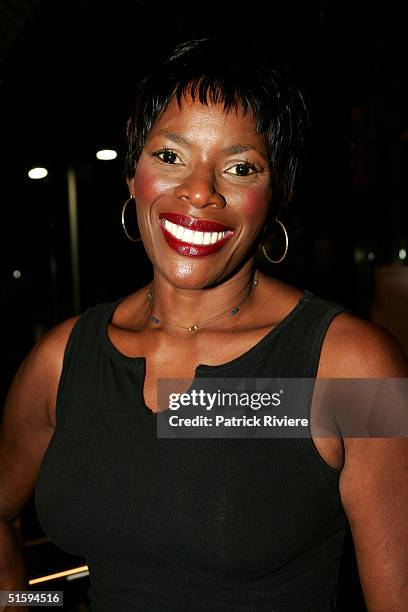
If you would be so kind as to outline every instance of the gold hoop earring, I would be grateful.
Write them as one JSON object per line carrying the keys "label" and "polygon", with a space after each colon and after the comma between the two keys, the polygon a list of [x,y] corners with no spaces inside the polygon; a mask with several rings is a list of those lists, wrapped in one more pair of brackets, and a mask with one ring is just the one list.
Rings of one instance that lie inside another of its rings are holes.
{"label": "gold hoop earring", "polygon": [[130,197],[126,201],[123,206],[122,209],[121,220],[123,229],[128,239],[134,242],[139,242],[142,240],[140,236],[137,238],[133,238],[128,232],[126,228],[125,218],[125,214],[127,206],[132,200],[135,201],[135,195],[130,193]]}
{"label": "gold hoop earring", "polygon": [[274,220],[275,221],[280,225],[284,233],[285,237],[285,247],[283,255],[278,259],[275,260],[270,257],[266,251],[265,246],[262,242],[262,251],[266,259],[270,262],[274,264],[277,264],[282,262],[285,258],[287,254],[288,250],[289,243],[288,236],[286,229],[284,225],[280,220],[275,217]]}

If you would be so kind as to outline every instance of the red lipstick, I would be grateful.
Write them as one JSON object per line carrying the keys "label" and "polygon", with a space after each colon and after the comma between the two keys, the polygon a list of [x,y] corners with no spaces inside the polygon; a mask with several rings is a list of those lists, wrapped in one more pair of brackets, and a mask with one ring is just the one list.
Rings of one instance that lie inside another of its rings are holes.
{"label": "red lipstick", "polygon": [[164,212],[159,215],[160,220],[166,219],[173,223],[193,230],[205,232],[218,232],[231,231],[228,227],[221,223],[210,220],[198,219],[180,213]]}
{"label": "red lipstick", "polygon": [[[167,243],[175,251],[182,255],[192,257],[199,257],[206,256],[219,251],[234,234],[226,225],[210,220],[198,219],[178,213],[168,212],[164,212],[159,215],[160,225]],[[195,244],[181,240],[174,236],[165,225],[166,220],[171,223],[191,231],[215,233],[225,233],[225,235],[211,244]]]}

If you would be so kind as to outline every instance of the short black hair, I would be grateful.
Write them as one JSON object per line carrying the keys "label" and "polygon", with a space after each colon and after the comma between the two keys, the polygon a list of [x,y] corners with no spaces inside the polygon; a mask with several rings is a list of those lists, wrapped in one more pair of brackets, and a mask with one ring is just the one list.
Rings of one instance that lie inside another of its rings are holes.
{"label": "short black hair", "polygon": [[[294,196],[296,181],[304,151],[305,137],[309,127],[309,116],[304,95],[296,83],[288,67],[271,61],[267,53],[252,41],[234,39],[220,34],[188,41],[175,46],[165,62],[160,62],[137,86],[135,109],[127,124],[127,135],[128,147],[125,162],[125,173],[128,178],[134,177],[136,165],[149,133],[155,121],[165,110],[174,96],[179,104],[184,96],[190,94],[193,100],[199,100],[201,104],[222,103],[225,110],[242,108],[244,112],[253,112],[257,133],[264,135],[271,169],[274,210],[281,210]],[[237,46],[244,49],[243,53],[237,52]]]}

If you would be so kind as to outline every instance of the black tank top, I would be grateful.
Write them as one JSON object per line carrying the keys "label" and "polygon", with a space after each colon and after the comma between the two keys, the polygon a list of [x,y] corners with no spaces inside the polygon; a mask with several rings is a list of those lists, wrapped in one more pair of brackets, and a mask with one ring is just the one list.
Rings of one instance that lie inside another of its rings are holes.
{"label": "black tank top", "polygon": [[[76,322],[67,343],[57,397],[56,428],[42,463],[36,488],[36,504],[39,520],[50,539],[63,550],[86,557],[90,574],[90,597],[93,612],[193,612],[200,610],[227,612],[328,612],[336,609],[338,572],[347,524],[339,493],[339,472],[324,463],[310,438],[284,439],[165,439],[156,437],[156,416],[143,402],[145,359],[120,354],[108,338],[107,327],[121,299],[87,308]],[[238,358],[219,366],[199,365],[195,377],[313,378],[316,374],[324,335],[333,317],[346,308],[321,299],[307,291],[294,309],[253,347]]]}

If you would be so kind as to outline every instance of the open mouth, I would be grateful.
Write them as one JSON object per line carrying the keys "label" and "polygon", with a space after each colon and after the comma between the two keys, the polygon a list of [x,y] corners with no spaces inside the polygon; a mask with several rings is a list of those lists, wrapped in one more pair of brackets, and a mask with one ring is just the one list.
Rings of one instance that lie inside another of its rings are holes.
{"label": "open mouth", "polygon": [[224,225],[215,221],[199,219],[176,213],[165,212],[160,214],[159,218],[161,227],[167,242],[171,248],[184,255],[189,256],[205,256],[221,249],[232,236],[234,232]]}

